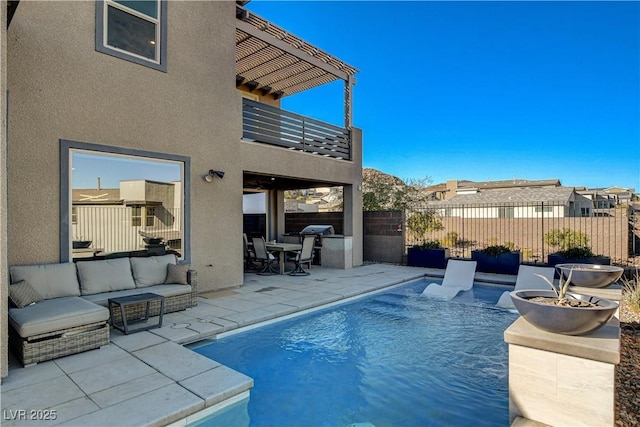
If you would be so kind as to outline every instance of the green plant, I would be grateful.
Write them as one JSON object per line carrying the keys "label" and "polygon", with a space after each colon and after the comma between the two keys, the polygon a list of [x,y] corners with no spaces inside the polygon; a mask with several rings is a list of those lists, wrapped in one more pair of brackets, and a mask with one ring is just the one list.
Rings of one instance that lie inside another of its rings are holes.
{"label": "green plant", "polygon": [[571,280],[573,269],[571,269],[566,279],[565,280],[564,275],[560,275],[558,287],[555,286],[549,279],[544,276],[540,274],[535,274],[544,280],[553,290],[556,293],[557,297],[558,304],[560,304],[567,300],[566,295],[567,290]]}
{"label": "green plant", "polygon": [[434,249],[441,249],[442,247],[441,243],[437,240],[425,240],[422,244],[418,245],[416,245],[413,247],[421,250]]}
{"label": "green plant", "polygon": [[622,298],[627,308],[633,312],[640,313],[640,273],[637,268],[632,278],[623,277],[622,280],[623,285]]}
{"label": "green plant", "polygon": [[509,247],[504,245],[492,245],[480,250],[480,252],[490,255],[496,256],[499,255],[512,252],[512,248]]}
{"label": "green plant", "polygon": [[587,247],[589,243],[589,238],[585,233],[567,228],[563,228],[562,230],[557,229],[553,229],[546,233],[543,238],[545,243],[552,247],[556,247],[561,250],[566,250],[579,247]]}
{"label": "green plant", "polygon": [[535,274],[543,279],[553,290],[558,298],[554,301],[555,305],[574,307],[595,307],[597,304],[584,300],[578,299],[566,293],[570,284],[573,271],[571,268],[568,275],[565,279],[563,274],[560,274],[559,283],[557,287],[547,278],[539,274]]}
{"label": "green plant", "polygon": [[566,258],[581,259],[588,258],[596,256],[589,247],[573,247],[568,249],[559,251],[556,253]]}
{"label": "green plant", "polygon": [[523,255],[523,259],[527,260],[533,258],[533,250],[528,248],[523,248],[525,249],[521,249],[521,251]]}
{"label": "green plant", "polygon": [[415,235],[418,240],[423,240],[427,232],[441,230],[444,228],[438,219],[434,211],[424,211],[422,212],[415,212],[407,219],[407,226]]}
{"label": "green plant", "polygon": [[486,240],[487,247],[488,246],[497,246],[499,241],[497,237],[493,237]]}
{"label": "green plant", "polygon": [[454,231],[450,231],[452,232],[448,232],[442,242],[446,247],[454,247],[457,245],[459,238],[459,234]]}

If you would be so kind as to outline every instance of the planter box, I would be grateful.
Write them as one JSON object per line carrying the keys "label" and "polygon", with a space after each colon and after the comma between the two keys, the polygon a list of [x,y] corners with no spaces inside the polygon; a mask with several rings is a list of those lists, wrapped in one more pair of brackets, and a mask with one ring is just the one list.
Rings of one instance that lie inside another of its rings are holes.
{"label": "planter box", "polygon": [[471,250],[471,259],[477,261],[477,271],[481,272],[501,274],[517,275],[522,257],[520,252],[518,251],[497,255],[489,255],[477,250]]}
{"label": "planter box", "polygon": [[434,268],[445,269],[446,267],[449,256],[449,248],[435,249],[426,249],[424,250],[416,248],[408,248],[407,265],[410,266]]}
{"label": "planter box", "polygon": [[597,256],[586,258],[567,258],[558,254],[548,254],[548,262],[547,262],[549,266],[555,266],[556,264],[569,263],[593,264],[606,265],[610,265],[611,261],[610,257],[602,256]]}

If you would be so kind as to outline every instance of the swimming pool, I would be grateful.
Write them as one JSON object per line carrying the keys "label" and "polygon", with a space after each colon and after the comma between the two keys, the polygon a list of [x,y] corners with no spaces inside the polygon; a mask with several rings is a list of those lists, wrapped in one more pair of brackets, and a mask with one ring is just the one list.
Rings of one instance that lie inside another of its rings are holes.
{"label": "swimming pool", "polygon": [[252,377],[255,382],[249,402],[243,402],[195,424],[205,426],[249,425],[255,426],[425,426],[508,425],[508,365],[507,346],[503,341],[503,331],[517,318],[517,314],[493,308],[503,289],[479,284],[448,302],[428,299],[419,295],[432,279],[411,283],[352,302],[230,336],[209,344],[192,348],[197,352]]}

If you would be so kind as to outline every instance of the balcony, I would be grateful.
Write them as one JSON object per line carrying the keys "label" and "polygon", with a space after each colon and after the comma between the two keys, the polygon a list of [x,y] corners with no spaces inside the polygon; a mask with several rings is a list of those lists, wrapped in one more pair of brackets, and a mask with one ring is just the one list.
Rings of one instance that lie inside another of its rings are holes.
{"label": "balcony", "polygon": [[[352,89],[356,82],[354,76],[359,70],[328,53],[238,5],[236,11],[236,87],[257,97],[253,99],[243,99],[243,139],[337,159],[352,160]],[[335,81],[342,81],[344,85],[344,127],[339,127],[278,108],[281,99]],[[267,100],[267,104],[258,101]]]}
{"label": "balcony", "polygon": [[339,159],[351,160],[351,134],[350,130],[336,126],[294,113],[251,100],[243,98],[243,139],[277,146],[292,150],[296,150],[312,154]]}

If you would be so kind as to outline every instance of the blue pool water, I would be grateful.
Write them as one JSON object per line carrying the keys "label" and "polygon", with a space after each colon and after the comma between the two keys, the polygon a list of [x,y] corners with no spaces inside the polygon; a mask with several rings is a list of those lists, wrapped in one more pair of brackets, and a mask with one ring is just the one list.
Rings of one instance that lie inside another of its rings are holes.
{"label": "blue pool water", "polygon": [[493,308],[503,289],[479,285],[448,302],[428,299],[420,295],[429,280],[410,283],[376,295],[228,337],[207,345],[193,348],[199,353],[252,377],[255,383],[250,400],[197,424],[204,426],[376,426],[508,426],[508,364],[507,347],[503,340],[503,332],[518,316],[514,313]]}

